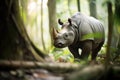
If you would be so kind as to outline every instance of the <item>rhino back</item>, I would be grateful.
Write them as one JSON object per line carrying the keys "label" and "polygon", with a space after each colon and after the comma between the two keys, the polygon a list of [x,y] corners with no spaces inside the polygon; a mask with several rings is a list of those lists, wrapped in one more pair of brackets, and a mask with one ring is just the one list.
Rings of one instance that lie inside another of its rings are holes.
{"label": "rhino back", "polygon": [[87,16],[79,12],[75,14],[71,17],[71,18],[73,22],[77,25],[79,31],[79,35],[77,36],[79,36],[79,40],[81,41],[88,40],[86,39],[90,40],[94,40],[96,44],[97,43],[98,43],[104,40],[104,27],[100,21],[92,17]]}

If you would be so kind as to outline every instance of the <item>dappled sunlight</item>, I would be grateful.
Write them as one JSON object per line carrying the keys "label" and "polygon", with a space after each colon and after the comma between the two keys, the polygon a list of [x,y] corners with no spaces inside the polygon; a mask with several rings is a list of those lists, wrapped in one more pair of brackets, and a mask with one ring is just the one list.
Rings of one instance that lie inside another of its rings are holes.
{"label": "dappled sunlight", "polygon": [[[41,0],[35,0],[37,1],[33,0],[31,0],[28,2],[27,11],[28,9],[27,13],[28,11],[27,16],[27,20],[25,24],[26,24],[26,27],[28,34],[33,42],[35,43],[37,47],[43,51],[44,51],[41,45],[42,45],[41,38],[41,23],[40,25],[41,19]],[[47,51],[49,49],[51,41],[50,40],[49,30],[48,23],[48,17],[47,4],[47,0],[43,0],[43,30],[45,31],[43,31],[45,46],[47,47]]]}
{"label": "dappled sunlight", "polygon": [[29,2],[28,6],[27,10],[28,8],[28,15],[29,15],[34,12],[35,14],[37,11],[37,3],[33,2]]}

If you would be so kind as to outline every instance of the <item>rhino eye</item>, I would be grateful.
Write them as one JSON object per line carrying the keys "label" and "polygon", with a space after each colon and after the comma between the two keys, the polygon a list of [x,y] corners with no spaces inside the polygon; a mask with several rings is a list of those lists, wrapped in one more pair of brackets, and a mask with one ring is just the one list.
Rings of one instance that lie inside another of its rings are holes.
{"label": "rhino eye", "polygon": [[65,33],[64,35],[64,39],[68,39],[69,35],[68,37],[68,34]]}

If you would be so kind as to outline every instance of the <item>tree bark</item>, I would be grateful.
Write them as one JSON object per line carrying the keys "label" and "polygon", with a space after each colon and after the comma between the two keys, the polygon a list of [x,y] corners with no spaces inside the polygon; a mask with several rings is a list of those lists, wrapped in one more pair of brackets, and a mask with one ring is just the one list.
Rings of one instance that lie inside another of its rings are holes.
{"label": "tree bark", "polygon": [[[44,54],[35,47],[35,46],[29,38],[25,29],[25,27],[20,15],[19,2],[18,0],[2,0],[4,1],[0,1],[0,14],[1,12],[0,19],[0,39],[1,37],[0,42],[0,59],[4,59],[21,60],[25,59],[28,60],[34,60],[36,59],[40,61],[44,61],[44,59],[42,57],[45,57],[45,54]],[[39,54],[38,56],[37,51]],[[40,57],[39,55],[41,55],[41,57]]]}
{"label": "tree bark", "polygon": [[111,53],[110,48],[112,39],[113,25],[114,24],[113,21],[113,14],[112,7],[112,3],[108,1],[107,5],[108,11],[108,38],[107,45],[106,58],[106,62],[105,60],[106,64],[106,67],[108,65],[111,59],[110,56]]}

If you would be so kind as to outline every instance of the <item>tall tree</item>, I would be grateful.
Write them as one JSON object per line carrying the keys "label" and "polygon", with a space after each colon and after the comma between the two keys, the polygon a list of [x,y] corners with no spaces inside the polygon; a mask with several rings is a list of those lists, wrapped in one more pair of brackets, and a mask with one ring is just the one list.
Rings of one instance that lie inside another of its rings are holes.
{"label": "tall tree", "polygon": [[[20,15],[19,2],[19,0],[2,0],[4,1],[0,1],[0,14],[1,12],[0,19],[0,39],[1,37],[0,42],[0,59],[7,59],[18,60],[29,57],[29,60],[33,59],[32,55],[34,55],[35,59],[39,60],[40,61],[44,61],[42,57],[45,57],[45,54],[44,54],[35,47],[35,46],[29,38],[25,29],[25,27]],[[38,52],[39,54],[39,55],[37,54]],[[28,55],[30,54],[31,56]]]}
{"label": "tall tree", "polygon": [[110,52],[111,54],[110,49],[112,39],[113,27],[113,23],[114,25],[113,21],[113,17],[112,4],[109,0],[107,3],[108,15],[108,36],[107,47],[106,60],[106,65],[108,65],[110,60]]}
{"label": "tall tree", "polygon": [[80,0],[77,0],[77,5],[79,13],[80,11]]}
{"label": "tall tree", "polygon": [[[114,44],[116,43],[117,47],[116,55],[114,59],[116,59],[120,55],[119,51],[120,52],[120,31],[119,31],[119,28],[120,28],[120,0],[114,0],[115,1],[115,12],[114,12],[114,20],[115,20],[114,22],[116,23],[114,25],[115,25],[115,30],[114,33],[116,33],[116,35],[113,35],[113,39],[115,37],[115,40],[119,41],[117,43],[114,41],[115,43]],[[116,36],[116,37],[115,37]]]}
{"label": "tall tree", "polygon": [[41,0],[41,37],[43,49],[46,53],[46,49],[44,41],[43,32],[43,0]]}
{"label": "tall tree", "polygon": [[68,10],[71,16],[71,13],[72,15],[70,8],[70,6],[71,0],[68,0]]}
{"label": "tall tree", "polygon": [[48,6],[49,20],[49,31],[51,38],[51,43],[53,43],[52,40],[52,33],[51,33],[53,29],[53,27],[57,27],[56,13],[56,0],[48,0]]}
{"label": "tall tree", "polygon": [[91,16],[92,16],[96,18],[97,18],[97,14],[96,5],[96,0],[88,0],[89,2],[90,15]]}
{"label": "tall tree", "polygon": [[28,20],[28,15],[27,17],[28,11],[27,9],[28,3],[30,1],[26,0],[21,0],[19,1],[21,8],[21,10],[22,14],[21,12],[23,19],[23,21],[27,24],[28,23],[27,18]]}

